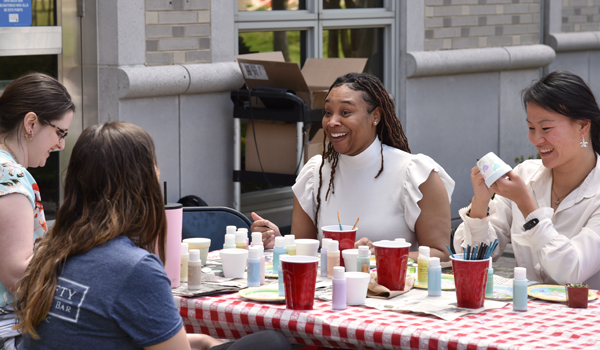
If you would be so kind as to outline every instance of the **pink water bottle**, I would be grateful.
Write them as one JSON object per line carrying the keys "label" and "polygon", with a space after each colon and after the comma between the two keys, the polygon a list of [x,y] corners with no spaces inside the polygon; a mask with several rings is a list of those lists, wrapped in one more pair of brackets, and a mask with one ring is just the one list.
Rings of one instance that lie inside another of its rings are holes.
{"label": "pink water bottle", "polygon": [[171,288],[176,288],[180,286],[181,260],[182,223],[182,215],[183,213],[182,204],[176,203],[169,203],[165,205],[165,210],[167,225],[166,248],[165,246],[166,259],[165,268],[167,275],[171,282]]}

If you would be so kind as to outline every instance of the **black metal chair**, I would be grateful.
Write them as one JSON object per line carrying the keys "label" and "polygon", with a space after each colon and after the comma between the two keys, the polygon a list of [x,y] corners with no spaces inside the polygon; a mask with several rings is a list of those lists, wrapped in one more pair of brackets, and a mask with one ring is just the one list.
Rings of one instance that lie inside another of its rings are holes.
{"label": "black metal chair", "polygon": [[252,223],[246,216],[234,209],[226,207],[206,206],[201,207],[183,207],[182,235],[182,239],[198,237],[207,238],[211,239],[210,251],[222,249],[224,242],[224,236],[226,232],[226,226],[233,225],[239,228],[248,228],[248,237],[251,237],[250,227]]}

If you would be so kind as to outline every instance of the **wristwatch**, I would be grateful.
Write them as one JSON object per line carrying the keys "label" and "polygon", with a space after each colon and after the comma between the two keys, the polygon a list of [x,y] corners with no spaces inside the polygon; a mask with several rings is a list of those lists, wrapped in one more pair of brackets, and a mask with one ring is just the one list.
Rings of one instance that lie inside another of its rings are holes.
{"label": "wristwatch", "polygon": [[530,220],[523,225],[523,229],[526,231],[527,231],[535,227],[539,222],[540,221],[536,218],[534,218]]}

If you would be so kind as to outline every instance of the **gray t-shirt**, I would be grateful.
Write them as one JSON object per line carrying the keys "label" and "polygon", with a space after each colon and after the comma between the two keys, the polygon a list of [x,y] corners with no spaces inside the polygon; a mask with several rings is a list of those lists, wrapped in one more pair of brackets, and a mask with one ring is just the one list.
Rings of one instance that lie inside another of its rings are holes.
{"label": "gray t-shirt", "polygon": [[52,306],[48,315],[36,328],[40,340],[34,340],[28,335],[24,335],[24,349],[87,349],[139,349],[166,341],[179,332],[183,324],[171,294],[170,283],[162,264],[157,256],[135,246],[129,238],[120,236],[83,254],[70,257],[59,277]]}

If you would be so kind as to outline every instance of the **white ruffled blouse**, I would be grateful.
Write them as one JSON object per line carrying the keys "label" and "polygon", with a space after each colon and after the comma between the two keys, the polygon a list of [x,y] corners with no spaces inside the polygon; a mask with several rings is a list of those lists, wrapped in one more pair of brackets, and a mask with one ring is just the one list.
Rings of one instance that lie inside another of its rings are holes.
{"label": "white ruffled blouse", "polygon": [[[441,166],[424,154],[411,154],[383,144],[384,169],[379,178],[375,178],[381,166],[381,142],[377,137],[374,142],[363,152],[355,156],[339,155],[338,166],[334,175],[334,194],[330,193],[328,200],[325,200],[331,173],[331,164],[326,161],[322,170],[321,205],[318,221],[319,230],[318,239],[323,239],[321,227],[338,224],[337,215],[338,210],[343,225],[353,225],[359,216],[357,238],[368,237],[372,242],[387,239],[404,238],[412,244],[411,251],[417,248],[417,242],[415,232],[415,224],[421,212],[417,203],[423,198],[419,186],[428,179],[431,171],[437,172],[445,185],[449,200],[454,188],[454,182]],[[318,155],[313,157],[306,163],[298,176],[292,189],[302,208],[314,222],[317,205],[317,194],[319,186],[319,171],[322,161],[322,156]]]}

